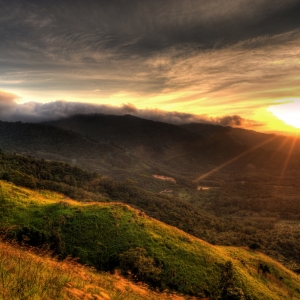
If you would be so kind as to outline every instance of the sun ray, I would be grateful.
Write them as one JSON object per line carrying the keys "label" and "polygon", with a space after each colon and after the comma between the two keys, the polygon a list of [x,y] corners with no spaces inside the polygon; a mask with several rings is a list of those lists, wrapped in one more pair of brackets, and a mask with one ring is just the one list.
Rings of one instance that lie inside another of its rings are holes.
{"label": "sun ray", "polygon": [[295,135],[292,141],[291,146],[288,153],[282,169],[278,180],[278,186],[282,180],[284,176],[290,160],[294,149],[298,138],[298,135]]}
{"label": "sun ray", "polygon": [[287,144],[290,139],[290,137],[286,137],[285,139],[276,150],[272,156],[271,155],[270,162],[278,153],[278,151],[279,153],[281,149]]}
{"label": "sun ray", "polygon": [[236,161],[242,157],[252,152],[266,144],[267,144],[274,140],[278,136],[273,136],[273,137],[247,150],[226,162],[208,172],[200,176],[193,181],[193,182],[197,182],[202,180],[206,178],[212,174],[227,166],[232,163]]}

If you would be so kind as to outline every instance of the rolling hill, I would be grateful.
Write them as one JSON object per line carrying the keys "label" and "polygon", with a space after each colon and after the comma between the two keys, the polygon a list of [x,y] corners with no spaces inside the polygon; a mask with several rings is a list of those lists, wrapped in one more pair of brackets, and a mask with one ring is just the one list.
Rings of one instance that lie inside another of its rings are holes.
{"label": "rolling hill", "polygon": [[[125,275],[137,280],[147,282],[150,286],[177,291],[189,295],[214,299],[221,295],[235,295],[236,299],[299,299],[300,284],[297,275],[286,269],[281,265],[256,251],[239,248],[213,246],[178,229],[157,221],[139,211],[121,203],[80,203],[51,192],[35,192],[28,189],[18,187],[1,181],[1,215],[0,222],[2,233],[6,232],[6,238],[14,238],[23,243],[38,246],[47,245],[63,258],[69,255],[79,258],[81,262],[94,266],[101,270],[119,270]],[[67,277],[61,285],[66,287]]]}
{"label": "rolling hill", "polygon": [[[250,145],[228,133],[236,130],[225,127],[194,124],[193,131],[203,129],[207,133],[195,132],[169,124],[145,120],[130,116],[117,116],[92,115],[88,116],[76,116],[58,121],[66,126],[72,124],[70,128],[81,132],[76,132],[50,125],[36,124],[0,122],[0,144],[5,150],[24,154],[28,157],[16,154],[0,153],[0,176],[4,180],[35,189],[44,189],[61,192],[68,197],[82,201],[115,201],[125,203],[143,211],[150,216],[214,244],[260,247],[261,251],[280,261],[290,268],[297,271],[300,267],[300,235],[298,224],[300,214],[299,207],[299,161],[297,157],[266,149],[265,139],[259,146]],[[152,175],[170,176],[173,181],[162,180]],[[45,159],[39,161],[29,155],[33,155]],[[199,179],[206,172],[208,177]],[[90,173],[82,169],[95,171]],[[261,140],[264,135],[258,134]],[[102,176],[107,175],[115,180]]]}

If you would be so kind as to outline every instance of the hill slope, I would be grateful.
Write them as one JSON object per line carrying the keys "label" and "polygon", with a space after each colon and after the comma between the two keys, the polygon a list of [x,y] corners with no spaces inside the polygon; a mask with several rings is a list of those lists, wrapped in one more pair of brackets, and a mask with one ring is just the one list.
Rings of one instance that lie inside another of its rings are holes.
{"label": "hill slope", "polygon": [[299,137],[294,144],[294,137],[288,137],[279,135],[269,134],[257,132],[253,130],[248,130],[240,128],[235,128],[227,126],[214,125],[198,123],[189,123],[179,126],[189,131],[196,133],[206,138],[214,136],[216,137],[219,136],[224,135],[234,140],[238,143],[254,147],[254,146],[261,145],[261,147],[267,150],[278,151],[285,153],[291,153],[291,146],[293,147],[292,151],[294,155],[300,155],[300,141]]}
{"label": "hill slope", "polygon": [[126,154],[122,149],[111,144],[98,142],[91,140],[76,133],[51,126],[36,124],[16,122],[0,122],[0,149],[11,152],[16,152],[25,155],[33,155],[38,158],[55,160],[56,161],[63,161],[83,167],[90,170],[97,171],[101,173],[109,173],[112,169],[127,168],[135,168],[138,164],[131,156]]}
{"label": "hill slope", "polygon": [[[129,115],[117,116],[96,114],[94,115],[79,115],[57,121],[49,122],[50,126],[35,124],[0,122],[0,147],[7,151],[20,153],[26,155],[33,155],[40,158],[62,161],[74,164],[89,170],[108,175],[118,180],[128,178],[135,180],[142,188],[148,188],[153,174],[161,174],[173,177],[185,185],[190,185],[204,174],[218,168],[213,174],[225,181],[229,177],[237,177],[252,172],[254,167],[256,173],[279,175],[282,167],[282,163],[287,159],[285,154],[280,151],[276,153],[283,141],[280,136],[268,141],[271,136],[233,128],[201,124],[190,124],[179,126],[137,118]],[[292,159],[288,167],[295,168],[295,159]],[[284,147],[289,147],[294,143],[288,140]],[[259,143],[264,145],[258,147]]]}
{"label": "hill slope", "polygon": [[40,250],[32,248],[26,249],[20,248],[17,244],[12,245],[0,241],[0,251],[1,273],[0,283],[1,287],[0,294],[2,300],[37,299],[75,299],[81,300],[85,299],[108,300],[112,299],[125,300],[156,300],[160,299],[171,300],[183,300],[186,298],[181,295],[155,292],[147,287],[147,285],[138,285],[118,275],[112,275],[102,272],[96,272],[94,269],[78,264],[75,260],[67,259],[63,261],[58,261]]}
{"label": "hill slope", "polygon": [[222,293],[245,293],[249,299],[263,300],[268,299],[291,299],[291,294],[296,299],[300,298],[300,284],[297,276],[269,258],[259,253],[238,248],[219,247],[213,246],[182,231],[148,217],[139,211],[119,203],[99,203],[83,204],[70,200],[66,200],[63,196],[49,192],[38,193],[3,182],[1,182],[0,217],[2,232],[6,232],[7,237],[15,238],[20,241],[34,245],[42,245],[49,244],[51,248],[63,257],[70,255],[77,257],[84,263],[88,263],[102,270],[120,268],[122,271],[161,289],[169,288],[185,293],[214,299]]}

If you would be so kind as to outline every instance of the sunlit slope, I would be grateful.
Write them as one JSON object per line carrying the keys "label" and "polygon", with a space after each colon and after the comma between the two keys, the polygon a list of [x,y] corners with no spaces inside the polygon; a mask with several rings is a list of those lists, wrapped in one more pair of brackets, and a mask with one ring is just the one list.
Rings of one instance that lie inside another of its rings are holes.
{"label": "sunlit slope", "polygon": [[18,246],[0,242],[0,270],[1,274],[0,279],[0,299],[6,300],[31,299],[74,299],[87,300],[91,299],[102,300],[116,299],[125,300],[153,300],[157,299],[174,300],[184,299],[184,296],[174,295],[169,295],[165,293],[154,292],[145,285],[137,285],[117,275],[112,275],[102,272],[97,272],[85,266],[80,265],[71,260],[67,260],[60,262],[44,254],[40,253],[32,253],[22,250]]}
{"label": "sunlit slope", "polygon": [[300,299],[300,283],[297,276],[269,258],[259,253],[238,248],[220,247],[213,246],[182,231],[148,217],[141,212],[123,204],[113,203],[89,203],[83,204],[67,199],[60,195],[49,192],[38,193],[3,182],[1,182],[0,205],[0,223],[3,232],[16,239],[34,245],[51,244],[52,249],[63,256],[71,255],[80,258],[82,262],[92,265],[103,270],[112,270],[120,267],[120,254],[128,254],[130,249],[138,249],[137,247],[145,249],[146,256],[142,259],[153,257],[156,269],[160,269],[155,278],[146,272],[143,276],[145,280],[162,289],[174,289],[183,293],[213,298],[220,294],[220,284],[223,267],[229,260],[233,262],[233,278],[234,286],[242,289],[245,294],[257,300],[270,299]]}

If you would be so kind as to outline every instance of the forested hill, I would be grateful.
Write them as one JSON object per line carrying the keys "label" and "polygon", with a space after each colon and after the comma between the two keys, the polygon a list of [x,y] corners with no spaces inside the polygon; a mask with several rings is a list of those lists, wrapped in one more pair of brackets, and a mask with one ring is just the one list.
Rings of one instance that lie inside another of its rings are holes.
{"label": "forested hill", "polygon": [[165,195],[148,192],[137,187],[130,181],[120,182],[116,182],[108,178],[95,173],[90,173],[81,169],[62,162],[54,162],[42,160],[38,160],[33,157],[27,157],[15,154],[12,155],[0,152],[0,179],[12,182],[17,185],[27,187],[33,189],[45,189],[62,193],[68,197],[81,201],[87,202],[92,201],[118,201],[126,203],[145,211],[149,215],[164,222],[182,229],[189,233],[197,236],[201,236],[203,231],[207,230],[214,232],[213,237],[219,228],[225,226],[224,221],[196,207],[177,198]]}
{"label": "forested hill", "polygon": [[[52,125],[5,122],[0,122],[0,147],[6,151],[35,156],[41,158],[68,162],[88,170],[108,175],[116,179],[130,178],[139,181],[144,188],[147,184],[143,180],[142,174],[151,175],[157,173],[163,173],[189,182],[221,165],[225,165],[220,171],[227,170],[239,177],[249,171],[249,167],[253,166],[257,172],[268,172],[273,175],[281,171],[282,162],[286,160],[286,154],[278,150],[281,140],[276,137],[271,141],[257,147],[257,143],[270,137],[264,135],[251,140],[247,137],[248,131],[236,131],[236,129],[212,125],[196,124],[182,127],[165,123],[146,120],[128,115],[122,116],[96,115],[80,115],[48,123]],[[292,154],[288,168],[298,166],[296,160]],[[273,142],[273,151],[268,145]],[[285,146],[292,144],[288,141]]]}
{"label": "forested hill", "polygon": [[[197,173],[229,161],[234,158],[239,158],[232,163],[225,166],[229,170],[243,172],[248,164],[254,165],[261,169],[274,171],[285,157],[284,152],[278,151],[282,142],[281,138],[271,135],[261,134],[245,130],[206,124],[190,124],[179,126],[142,119],[130,115],[120,116],[96,114],[92,115],[78,115],[47,123],[57,127],[76,132],[83,136],[99,142],[110,142],[120,147],[135,157],[141,157],[150,164],[159,166],[175,174],[178,168],[182,174],[188,173],[192,176]],[[272,142],[271,146],[266,145]]]}
{"label": "forested hill", "polygon": [[262,133],[252,130],[248,130],[240,128],[235,128],[228,126],[213,125],[209,124],[195,123],[190,123],[179,126],[187,130],[198,134],[203,137],[207,138],[212,137],[217,138],[225,135],[229,138],[231,138],[237,142],[245,145],[254,146],[258,145],[262,148],[268,150],[276,151],[280,151],[284,153],[291,153],[295,155],[300,155],[300,137],[289,136],[291,137],[285,136],[272,134]]}
{"label": "forested hill", "polygon": [[[76,116],[58,121],[56,124],[73,125],[69,128],[60,128],[53,125],[0,122],[0,146],[11,154],[1,153],[1,178],[27,187],[61,192],[68,197],[84,201],[120,201],[141,209],[150,216],[181,229],[214,244],[249,246],[258,247],[263,251],[295,270],[300,269],[299,185],[300,163],[299,156],[293,154],[292,148],[288,154],[278,151],[281,139],[273,150],[268,150],[265,142],[258,145],[246,138],[242,140],[232,133],[236,129],[209,125],[194,125],[193,130],[159,122],[150,121],[130,116],[88,115],[90,116]],[[172,182],[159,179],[155,175],[161,175],[171,178]],[[266,136],[273,141],[277,140],[277,136]],[[206,132],[201,134],[199,127],[205,128]],[[32,156],[45,159],[38,160]]]}
{"label": "forested hill", "polygon": [[98,171],[105,174],[115,167],[127,168],[134,167],[137,163],[119,147],[106,143],[96,142],[86,137],[81,136],[77,133],[51,126],[39,124],[16,122],[0,122],[0,149],[10,152],[16,152],[25,155],[32,155],[39,158],[55,160],[56,161],[63,161],[77,165],[86,169]]}

